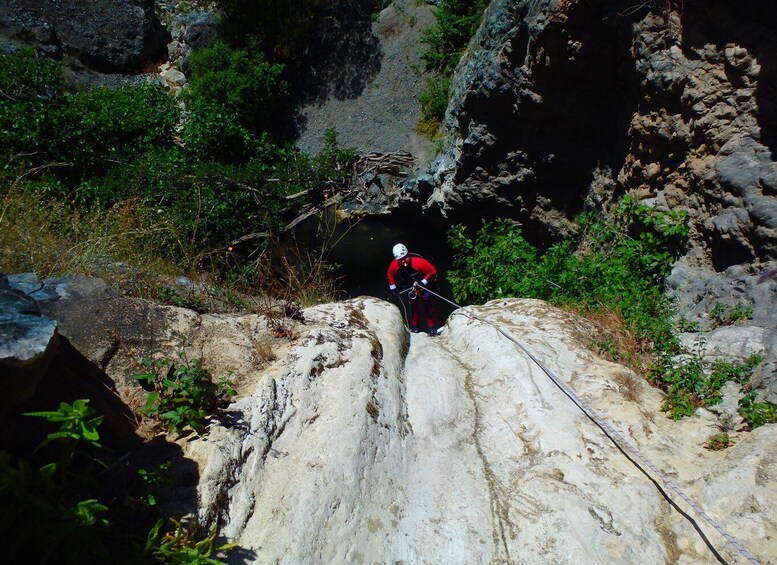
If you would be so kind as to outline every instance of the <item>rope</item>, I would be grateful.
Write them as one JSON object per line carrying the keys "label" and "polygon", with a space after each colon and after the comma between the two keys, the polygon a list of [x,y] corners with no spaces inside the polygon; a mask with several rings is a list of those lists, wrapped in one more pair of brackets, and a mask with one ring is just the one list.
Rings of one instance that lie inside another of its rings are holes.
{"label": "rope", "polygon": [[407,312],[407,309],[401,297],[401,294],[408,292],[413,289],[412,285],[411,287],[402,291],[399,291],[395,293],[392,292],[392,294],[389,298],[392,296],[396,296],[399,302],[402,307],[404,312],[405,322],[404,326],[407,331],[410,332],[409,323]]}
{"label": "rope", "polygon": [[[541,362],[532,352],[496,324],[469,312],[459,312],[465,316],[477,320],[492,326],[501,334],[517,346],[552,380],[554,384],[580,408],[583,413],[602,429],[605,433],[621,451],[627,450],[631,453],[662,480],[664,484],[679,496],[700,516],[719,533],[742,555],[753,564],[760,565],[759,561],[735,538],[716,522],[672,481],[667,477],[651,462],[643,455],[635,445],[623,436],[581,398],[564,382]],[[426,288],[429,292],[459,309],[463,307]]]}

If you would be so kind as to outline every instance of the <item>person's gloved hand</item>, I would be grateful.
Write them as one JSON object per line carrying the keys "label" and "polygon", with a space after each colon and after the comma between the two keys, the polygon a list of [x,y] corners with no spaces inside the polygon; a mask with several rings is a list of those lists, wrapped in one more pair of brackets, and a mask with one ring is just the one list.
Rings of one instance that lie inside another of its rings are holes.
{"label": "person's gloved hand", "polygon": [[427,287],[428,285],[428,281],[426,279],[422,279],[420,282],[420,285],[424,287]]}

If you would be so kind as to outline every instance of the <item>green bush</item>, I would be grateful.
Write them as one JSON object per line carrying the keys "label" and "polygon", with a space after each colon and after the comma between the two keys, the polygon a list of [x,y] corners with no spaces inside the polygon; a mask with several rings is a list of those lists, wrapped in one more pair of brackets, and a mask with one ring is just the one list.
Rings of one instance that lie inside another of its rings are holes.
{"label": "green bush", "polygon": [[418,129],[432,139],[438,131],[443,119],[448,105],[450,84],[450,78],[446,76],[433,75],[427,79],[424,89],[419,97],[419,102],[421,106],[421,116]]}
{"label": "green bush", "polygon": [[218,105],[198,101],[191,104],[189,114],[182,132],[182,137],[187,154],[194,161],[213,161],[227,164],[232,163],[244,163],[256,152],[261,141],[239,122],[238,114]]}
{"label": "green bush", "polygon": [[234,49],[222,42],[216,42],[212,47],[195,51],[191,58],[191,74],[186,98],[194,102],[193,111],[205,116],[217,114],[213,121],[229,120],[231,124],[228,129],[238,125],[256,135],[273,128],[283,101],[288,94],[288,87],[282,79],[283,65],[269,63],[254,43],[246,49]]}
{"label": "green bush", "polygon": [[99,176],[117,164],[131,162],[136,154],[172,143],[173,129],[178,119],[178,110],[174,100],[159,88],[149,85],[137,87],[123,86],[116,89],[100,88],[65,96],[62,91],[62,74],[56,63],[28,51],[21,51],[12,55],[0,56],[0,141],[8,159],[8,151],[27,154],[32,165],[50,162],[69,162],[79,177]]}
{"label": "green bush", "polygon": [[11,154],[24,153],[28,154],[40,151],[45,140],[44,132],[50,116],[60,105],[63,97],[62,74],[56,63],[38,54],[33,49],[25,49],[13,54],[0,56],[0,151],[7,157]]}
{"label": "green bush", "polygon": [[423,32],[423,42],[427,44],[427,48],[422,54],[426,69],[432,73],[427,80],[423,91],[419,97],[422,113],[417,130],[432,139],[439,135],[439,128],[448,104],[451,78],[454,69],[464,49],[480,23],[483,11],[488,3],[484,0],[441,0],[435,11],[435,24]]}
{"label": "green bush", "polygon": [[756,400],[757,393],[754,391],[749,391],[739,400],[739,413],[751,427],[754,429],[768,423],[772,423],[777,422],[777,404],[768,401],[758,402]]}
{"label": "green bush", "polygon": [[705,448],[712,451],[719,451],[731,447],[734,443],[731,439],[728,433],[720,433],[722,434],[717,434],[710,437],[705,444]]}
{"label": "green bush", "polygon": [[605,307],[612,308],[621,313],[628,329],[644,341],[643,350],[677,348],[670,321],[671,307],[660,291],[660,279],[668,273],[673,258],[681,247],[687,232],[682,215],[659,212],[625,199],[610,222],[585,216],[580,219],[583,244],[576,254],[577,242],[567,241],[553,245],[542,255],[524,239],[519,228],[504,220],[484,224],[473,241],[461,226],[455,226],[449,233],[450,244],[455,255],[453,268],[448,275],[456,300],[480,302],[503,296],[533,297],[564,305],[574,305],[582,310],[598,311]]}
{"label": "green bush", "polygon": [[[28,413],[59,425],[59,429],[49,434],[31,456],[21,457],[0,450],[0,502],[3,508],[14,510],[0,513],[0,526],[4,534],[3,558],[14,563],[102,563],[114,560],[130,563],[222,563],[214,558],[225,554],[234,544],[220,545],[215,542],[215,530],[204,537],[198,535],[195,528],[185,528],[172,519],[172,527],[162,528],[168,522],[154,509],[162,482],[156,474],[148,474],[138,493],[133,485],[127,484],[122,471],[114,469],[120,462],[116,454],[101,444],[98,429],[103,419],[88,404],[88,400],[78,399],[72,405],[62,402],[57,410]],[[108,467],[101,461],[111,459],[115,465]],[[170,464],[164,464],[160,468],[164,473]]]}
{"label": "green bush", "polygon": [[449,75],[457,63],[462,51],[478,27],[487,2],[483,0],[441,0],[435,12],[436,23],[424,33],[423,40],[428,46],[422,57],[426,64],[428,69],[433,70]]}
{"label": "green bush", "polygon": [[752,319],[754,312],[752,307],[748,306],[741,302],[739,302],[732,307],[717,302],[709,313],[712,323],[713,328],[734,325],[738,323]]}
{"label": "green bush", "polygon": [[51,159],[72,162],[80,174],[85,177],[96,176],[116,166],[132,162],[136,156],[154,148],[171,146],[173,137],[174,127],[178,119],[178,110],[174,100],[157,86],[146,85],[138,87],[123,86],[116,89],[98,88],[68,96],[62,108],[48,123],[46,134],[49,148],[48,152]]}
{"label": "green bush", "polygon": [[221,27],[222,34],[233,44],[244,45],[253,41],[257,43],[257,48],[275,60],[289,60],[297,56],[304,48],[318,20],[318,6],[322,4],[322,0],[217,0],[218,4],[226,14]]}
{"label": "green bush", "polygon": [[227,376],[214,383],[211,375],[202,365],[199,359],[190,360],[182,353],[177,365],[167,360],[145,362],[146,372],[138,374],[134,377],[143,383],[149,390],[144,412],[153,418],[160,420],[167,429],[180,433],[188,426],[199,433],[203,432],[205,422],[209,415],[216,411],[226,396],[235,395],[231,382]]}

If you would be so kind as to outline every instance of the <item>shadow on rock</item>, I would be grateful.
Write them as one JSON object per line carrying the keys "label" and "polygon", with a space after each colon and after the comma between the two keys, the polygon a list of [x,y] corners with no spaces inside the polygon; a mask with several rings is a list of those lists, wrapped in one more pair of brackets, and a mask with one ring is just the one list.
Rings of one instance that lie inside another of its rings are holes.
{"label": "shadow on rock", "polygon": [[372,23],[369,12],[358,2],[351,1],[327,4],[321,8],[323,12],[318,28],[305,54],[291,70],[295,86],[292,91],[300,92],[295,102],[297,106],[313,102],[322,102],[329,98],[350,99],[360,96],[369,82],[381,69],[382,52],[379,40],[372,30]]}

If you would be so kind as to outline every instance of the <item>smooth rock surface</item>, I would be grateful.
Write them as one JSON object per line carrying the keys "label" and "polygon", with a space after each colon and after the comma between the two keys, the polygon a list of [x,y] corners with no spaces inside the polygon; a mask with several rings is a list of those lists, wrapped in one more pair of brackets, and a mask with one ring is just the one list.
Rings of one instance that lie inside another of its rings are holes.
{"label": "smooth rock surface", "polygon": [[777,557],[777,526],[772,509],[777,507],[777,475],[771,460],[777,439],[769,425],[749,433],[731,433],[734,446],[718,453],[705,450],[702,444],[720,430],[714,414],[701,410],[693,417],[675,423],[659,410],[662,395],[624,367],[602,360],[585,347],[591,328],[538,300],[503,300],[459,311],[450,318],[443,336],[407,335],[397,308],[379,300],[365,298],[308,309],[297,339],[230,408],[222,425],[213,425],[207,440],[186,442],[186,453],[200,464],[200,515],[206,522],[223,524],[221,533],[235,540],[258,563],[404,562],[413,563],[710,563],[717,552],[727,563],[743,562],[742,556],[673,492],[658,488],[655,475],[627,458],[534,363],[492,326],[467,316],[471,313],[495,323],[529,349],[719,523],[765,563]]}

